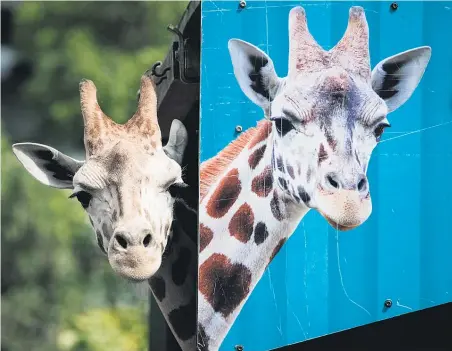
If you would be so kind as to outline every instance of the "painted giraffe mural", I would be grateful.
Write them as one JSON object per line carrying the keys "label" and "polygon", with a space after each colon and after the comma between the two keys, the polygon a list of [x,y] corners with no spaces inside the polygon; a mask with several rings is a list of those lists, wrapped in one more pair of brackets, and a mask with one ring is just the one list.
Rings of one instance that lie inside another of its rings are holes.
{"label": "painted giraffe mural", "polygon": [[112,268],[119,275],[129,280],[138,282],[147,281],[168,324],[183,351],[192,351],[196,349],[196,289],[197,259],[196,232],[198,221],[197,212],[184,201],[188,189],[182,178],[181,162],[187,142],[187,131],[181,122],[173,120],[168,143],[162,147],[160,130],[157,117],[157,100],[153,81],[146,74],[142,77],[137,112],[124,126],[117,124],[104,114],[98,104],[96,88],[92,81],[84,80],[80,83],[81,108],[84,121],[84,138],[87,161],[78,161],[49,146],[32,143],[21,143],[13,145],[13,151],[28,172],[43,184],[59,189],[73,189],[70,198],[76,198],[88,214],[97,239],[98,246],[107,257]]}
{"label": "painted giraffe mural", "polygon": [[431,56],[431,47],[420,47],[383,59],[371,72],[369,50],[369,32],[364,10],[360,7],[352,7],[349,12],[348,26],[341,40],[329,51],[322,50],[309,32],[304,9],[296,6],[289,12],[289,60],[288,75],[284,78],[278,78],[271,59],[262,51],[249,43],[235,39],[230,40],[228,45],[235,76],[242,90],[249,99],[263,109],[266,118],[245,132],[214,157],[202,163],[200,173],[200,200],[199,215],[200,227],[198,313],[198,350],[217,350],[267,267],[310,209],[315,209],[337,230],[349,230],[360,226],[371,215],[372,207],[369,184],[366,174],[371,154],[389,123],[386,116],[408,100],[420,81]]}

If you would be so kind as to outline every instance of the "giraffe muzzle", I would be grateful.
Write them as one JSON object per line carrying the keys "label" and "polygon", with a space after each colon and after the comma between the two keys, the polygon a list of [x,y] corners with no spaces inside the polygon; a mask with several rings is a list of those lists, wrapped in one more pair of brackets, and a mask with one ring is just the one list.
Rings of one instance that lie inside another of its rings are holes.
{"label": "giraffe muzzle", "polygon": [[161,264],[161,256],[157,249],[154,250],[142,248],[133,248],[127,252],[109,252],[108,258],[110,265],[114,271],[116,273],[122,277],[135,282],[139,282],[144,281],[152,277],[158,270]]}
{"label": "giraffe muzzle", "polygon": [[109,262],[114,271],[121,276],[132,281],[143,281],[149,279],[160,268],[161,262],[161,251],[158,247],[152,240],[149,231],[144,231],[139,235],[132,235],[126,232],[117,232],[113,237],[109,246],[108,255]]}
{"label": "giraffe muzzle", "polygon": [[327,191],[319,189],[316,200],[318,212],[322,215],[333,228],[341,231],[345,231],[353,229],[364,223],[369,217],[372,211],[372,205],[370,193],[363,197],[359,191],[342,189],[333,191]]}

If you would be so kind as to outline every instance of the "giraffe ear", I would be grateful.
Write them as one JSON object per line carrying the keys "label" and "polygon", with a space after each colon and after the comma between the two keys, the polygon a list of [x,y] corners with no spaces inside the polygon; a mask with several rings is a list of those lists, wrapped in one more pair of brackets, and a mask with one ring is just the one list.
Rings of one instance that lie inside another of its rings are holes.
{"label": "giraffe ear", "polygon": [[421,80],[431,56],[431,48],[427,46],[409,50],[387,58],[378,63],[372,72],[371,79],[372,89],[386,102],[389,112],[392,112],[401,106],[409,99]]}
{"label": "giraffe ear", "polygon": [[272,61],[268,55],[258,48],[251,44],[238,39],[232,39],[227,43],[231,58],[235,76],[242,90],[247,97],[256,104],[266,110],[270,107],[270,104],[274,97],[281,83],[281,79],[277,75]]}
{"label": "giraffe ear", "polygon": [[13,152],[24,167],[33,177],[45,185],[56,188],[65,189],[73,189],[73,177],[78,170],[85,162],[76,160],[68,156],[49,146],[33,143],[18,143],[13,145]]}
{"label": "giraffe ear", "polygon": [[182,164],[183,157],[188,140],[188,134],[186,129],[182,122],[176,119],[175,118],[172,122],[169,135],[169,139],[167,143],[164,148],[165,153],[172,159],[180,165]]}

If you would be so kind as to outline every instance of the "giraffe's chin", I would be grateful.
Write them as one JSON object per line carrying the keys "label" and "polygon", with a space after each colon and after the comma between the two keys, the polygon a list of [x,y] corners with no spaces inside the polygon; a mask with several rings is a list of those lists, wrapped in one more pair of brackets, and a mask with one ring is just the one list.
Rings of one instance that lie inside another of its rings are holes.
{"label": "giraffe's chin", "polygon": [[118,267],[112,269],[121,277],[134,283],[140,283],[145,281],[151,278],[157,271],[159,267],[160,266],[157,266],[153,267],[147,267],[144,269],[131,269],[127,267]]}
{"label": "giraffe's chin", "polygon": [[147,250],[142,248],[138,249],[129,249],[129,252],[114,252],[110,251],[108,257],[110,265],[116,274],[132,282],[142,282],[149,279],[157,272],[161,265],[161,256],[153,254]]}
{"label": "giraffe's chin", "polygon": [[320,188],[316,197],[316,209],[326,220],[333,228],[342,231],[352,230],[363,224],[369,217],[372,211],[372,204],[370,194],[363,196],[359,194],[359,192],[351,190],[342,190],[330,191],[328,192]]}
{"label": "giraffe's chin", "polygon": [[319,212],[327,221],[334,229],[341,231],[348,231],[356,228],[360,226],[360,224],[353,225],[347,226],[337,223],[333,220],[320,211]]}

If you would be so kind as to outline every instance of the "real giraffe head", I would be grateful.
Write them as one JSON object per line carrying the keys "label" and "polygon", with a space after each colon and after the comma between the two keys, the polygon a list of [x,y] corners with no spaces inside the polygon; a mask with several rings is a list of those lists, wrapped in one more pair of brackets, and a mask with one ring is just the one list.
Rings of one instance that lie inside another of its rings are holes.
{"label": "real giraffe head", "polygon": [[415,48],[384,59],[371,72],[369,50],[369,32],[364,10],[360,7],[350,8],[347,29],[339,43],[329,51],[323,50],[315,41],[308,29],[305,11],[300,7],[295,7],[289,13],[289,60],[288,75],[284,78],[278,77],[271,59],[262,51],[249,43],[235,39],[229,40],[229,49],[236,78],[241,88],[248,98],[263,109],[267,118],[272,121],[271,143],[273,171],[281,189],[296,202],[317,210],[335,227],[343,230],[357,227],[369,217],[372,208],[369,185],[366,174],[371,154],[380,139],[385,128],[389,126],[387,115],[405,103],[411,96],[421,79],[431,56],[431,47]]}
{"label": "real giraffe head", "polygon": [[86,162],[78,161],[48,146],[34,143],[21,143],[13,145],[13,151],[28,172],[43,184],[60,189],[72,189],[73,193],[70,197],[78,200],[88,214],[96,235],[99,247],[107,256],[112,269],[123,277],[136,281],[148,279],[159,269],[167,243],[173,219],[173,203],[172,190],[186,186],[182,179],[181,161],[187,141],[186,129],[181,122],[174,120],[171,128],[169,141],[166,146],[162,147],[160,130],[157,118],[157,100],[154,85],[149,76],[145,75],[141,79],[140,95],[137,110],[133,117],[124,125],[117,124],[104,114],[97,101],[96,88],[93,82],[84,79],[80,84],[81,109],[84,121],[84,139],[86,154]]}

